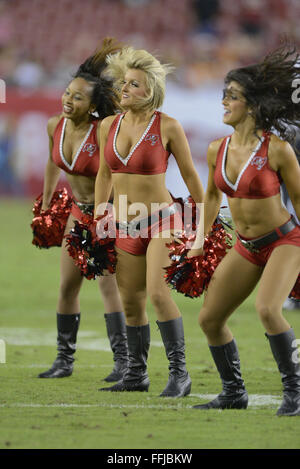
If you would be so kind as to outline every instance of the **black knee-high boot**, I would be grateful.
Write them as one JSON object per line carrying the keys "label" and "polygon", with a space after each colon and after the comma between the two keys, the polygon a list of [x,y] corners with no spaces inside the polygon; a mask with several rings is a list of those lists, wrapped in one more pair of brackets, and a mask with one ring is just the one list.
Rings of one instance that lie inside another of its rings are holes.
{"label": "black knee-high boot", "polygon": [[128,347],[128,366],[121,381],[110,387],[98,389],[102,391],[120,392],[125,391],[148,391],[149,385],[150,384],[147,372],[147,361],[150,344],[150,326],[148,324],[143,326],[126,326]]}
{"label": "black knee-high boot", "polygon": [[57,313],[57,348],[58,352],[57,357],[50,369],[38,375],[39,378],[61,378],[70,376],[73,371],[74,354],[76,350],[76,346],[77,334],[80,322],[80,313],[76,314],[61,314]]}
{"label": "black knee-high boot", "polygon": [[274,357],[281,375],[283,387],[283,400],[281,405],[277,412],[278,416],[300,416],[300,367],[297,347],[297,343],[293,329],[292,328],[287,331],[276,335],[266,335],[269,340],[270,346]]}
{"label": "black knee-high boot", "polygon": [[107,382],[112,382],[121,380],[126,369],[128,364],[128,356],[127,337],[126,330],[125,317],[123,312],[114,312],[112,313],[104,314],[106,325],[107,333],[110,343],[113,354],[114,363],[114,367],[112,371],[104,380]]}
{"label": "black knee-high boot", "polygon": [[169,361],[169,377],[168,382],[164,390],[160,395],[162,397],[182,397],[188,395],[191,390],[191,379],[186,369],[184,333],[183,327],[182,316],[176,319],[163,322],[156,321],[160,331],[165,348],[166,355]]}
{"label": "black knee-high boot", "polygon": [[206,404],[193,406],[197,409],[243,409],[247,408],[248,402],[248,397],[240,371],[240,363],[238,351],[234,338],[230,343],[220,346],[209,346],[213,358],[222,381],[223,389],[221,393],[213,400]]}

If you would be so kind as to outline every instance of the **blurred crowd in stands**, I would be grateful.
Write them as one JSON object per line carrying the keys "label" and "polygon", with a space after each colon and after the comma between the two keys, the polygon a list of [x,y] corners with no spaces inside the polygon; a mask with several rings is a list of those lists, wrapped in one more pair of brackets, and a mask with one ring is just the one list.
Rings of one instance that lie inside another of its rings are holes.
{"label": "blurred crowd in stands", "polygon": [[[259,60],[266,53],[280,44],[280,40],[285,34],[300,47],[300,0],[63,0],[0,0],[0,85],[4,80],[6,87],[6,104],[0,99],[0,195],[32,196],[42,190],[43,174],[48,155],[48,139],[46,129],[49,116],[61,111],[61,93],[80,63],[90,55],[105,36],[112,36],[135,47],[144,48],[157,55],[162,61],[174,64],[177,70],[170,78],[165,104],[168,113],[180,120],[188,136],[194,160],[204,183],[207,179],[206,151],[209,142],[228,131],[222,123],[221,94],[224,76],[230,69]],[[173,173],[171,160],[168,173],[170,189],[177,190],[182,197],[185,187],[178,174]],[[172,181],[176,181],[176,187],[171,187]]]}
{"label": "blurred crowd in stands", "polygon": [[[216,123],[221,123],[219,105],[223,78],[230,69],[261,60],[264,54],[278,46],[285,36],[294,41],[299,49],[300,45],[300,0],[50,0],[0,0],[0,79],[4,80],[9,93],[8,106],[0,104],[0,195],[35,196],[42,190],[43,175],[48,153],[48,142],[46,127],[48,116],[60,110],[60,94],[79,64],[90,55],[105,36],[113,36],[127,44],[146,49],[164,61],[176,65],[176,73],[171,77],[178,85],[173,93],[173,97],[180,109],[180,119],[184,126],[189,139],[193,156],[204,182],[208,176],[205,155],[208,142],[224,134]],[[287,299],[285,309],[300,308],[299,304]],[[171,172],[170,188],[173,193],[172,178],[176,180],[176,189],[180,179]],[[185,113],[181,102],[189,103],[194,103]],[[205,90],[205,96],[197,94],[199,88]],[[284,192],[285,204],[289,203],[288,193]],[[187,94],[186,90],[194,91]]]}
{"label": "blurred crowd in stands", "polygon": [[193,88],[212,80],[221,80],[228,70],[240,63],[245,64],[259,59],[265,52],[278,45],[282,34],[287,33],[299,46],[300,42],[300,9],[299,0],[98,0],[0,0],[0,78],[4,79],[7,85],[29,88],[46,87],[59,88],[63,87],[78,63],[94,50],[104,36],[113,36],[129,44],[156,52],[165,61],[173,63],[178,68],[174,80],[186,87]]}

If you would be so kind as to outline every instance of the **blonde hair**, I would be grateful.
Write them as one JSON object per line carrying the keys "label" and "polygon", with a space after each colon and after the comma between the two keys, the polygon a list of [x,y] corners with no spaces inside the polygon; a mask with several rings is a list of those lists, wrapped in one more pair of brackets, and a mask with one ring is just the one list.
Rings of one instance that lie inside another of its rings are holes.
{"label": "blonde hair", "polygon": [[106,59],[107,66],[106,73],[112,78],[115,83],[115,86],[120,89],[126,73],[128,69],[136,69],[144,71],[146,75],[146,79],[147,93],[145,97],[140,98],[140,103],[139,108],[152,111],[162,106],[165,95],[165,90],[166,76],[174,70],[174,67],[168,64],[161,64],[159,60],[145,50],[138,50],[131,47],[126,47],[116,53],[108,55]]}

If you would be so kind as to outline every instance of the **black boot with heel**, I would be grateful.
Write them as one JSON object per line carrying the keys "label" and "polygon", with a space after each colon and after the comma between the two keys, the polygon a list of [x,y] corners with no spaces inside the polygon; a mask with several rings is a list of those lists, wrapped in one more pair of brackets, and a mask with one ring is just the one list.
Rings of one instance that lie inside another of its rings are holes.
{"label": "black boot with heel", "polygon": [[191,390],[191,379],[186,369],[184,333],[183,327],[182,316],[173,320],[162,322],[157,321],[157,325],[158,325],[165,348],[166,354],[169,361],[169,378],[165,390],[159,395],[162,397],[182,397],[188,395]]}
{"label": "black boot with heel", "polygon": [[74,354],[76,349],[77,334],[80,322],[80,313],[76,314],[61,314],[57,313],[57,348],[58,352],[57,357],[50,369],[38,375],[39,378],[61,378],[70,376],[73,371]]}
{"label": "black boot with heel", "polygon": [[283,400],[281,405],[277,412],[277,416],[300,416],[300,367],[298,355],[297,341],[293,330],[292,328],[287,331],[276,335],[272,335],[266,334],[269,341],[272,352],[282,378],[283,390]]}
{"label": "black boot with heel", "polygon": [[202,410],[213,409],[246,409],[248,404],[248,397],[240,371],[240,363],[238,351],[234,338],[230,343],[219,346],[209,346],[213,358],[222,381],[223,389],[221,393],[213,400],[206,404],[193,406],[193,408]]}
{"label": "black boot with heel", "polygon": [[111,387],[103,388],[98,389],[101,391],[120,392],[127,391],[132,391],[147,392],[150,384],[147,372],[147,361],[150,344],[150,326],[149,324],[142,326],[126,326],[128,347],[128,366],[121,380]]}
{"label": "black boot with heel", "polygon": [[104,315],[106,325],[107,333],[113,354],[114,363],[114,367],[112,371],[103,381],[110,382],[116,382],[122,379],[123,375],[127,368],[128,362],[128,354],[127,339],[125,319],[124,313],[120,312],[111,312]]}

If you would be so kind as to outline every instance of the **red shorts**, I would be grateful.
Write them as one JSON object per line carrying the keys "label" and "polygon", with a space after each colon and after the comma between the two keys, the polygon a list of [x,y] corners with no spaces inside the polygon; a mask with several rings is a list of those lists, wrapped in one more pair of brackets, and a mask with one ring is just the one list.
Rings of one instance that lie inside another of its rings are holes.
{"label": "red shorts", "polygon": [[[183,228],[183,222],[181,212],[175,212],[175,213],[165,217],[166,218],[160,218],[159,221],[153,223],[148,226],[140,229],[139,233],[136,237],[132,236],[122,229],[117,227],[116,234],[116,241],[115,245],[119,248],[131,254],[138,255],[145,255],[149,244],[152,238],[159,233],[165,230],[169,230],[181,231]],[[152,215],[155,216],[155,213]]]}
{"label": "red shorts", "polygon": [[[298,225],[288,233],[284,235],[278,230],[276,230],[280,238],[277,240],[260,249],[258,253],[252,253],[243,245],[238,237],[234,247],[236,251],[249,261],[257,265],[261,266],[265,266],[271,254],[275,248],[281,245],[294,245],[300,247],[300,226]],[[239,235],[239,236],[247,241],[251,240],[251,238],[246,238]]]}

